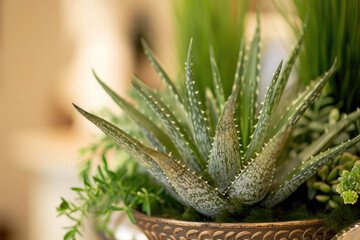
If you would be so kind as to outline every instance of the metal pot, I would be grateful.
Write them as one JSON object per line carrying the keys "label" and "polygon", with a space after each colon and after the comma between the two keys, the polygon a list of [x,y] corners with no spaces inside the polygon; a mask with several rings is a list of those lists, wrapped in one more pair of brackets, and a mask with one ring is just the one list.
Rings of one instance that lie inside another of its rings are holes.
{"label": "metal pot", "polygon": [[138,212],[133,212],[137,225],[149,240],[234,240],[246,240],[244,239],[258,240],[326,240],[331,238],[335,233],[325,226],[325,222],[319,219],[313,220],[279,222],[259,223],[221,223],[199,222],[191,222],[174,220],[155,217],[150,217]]}

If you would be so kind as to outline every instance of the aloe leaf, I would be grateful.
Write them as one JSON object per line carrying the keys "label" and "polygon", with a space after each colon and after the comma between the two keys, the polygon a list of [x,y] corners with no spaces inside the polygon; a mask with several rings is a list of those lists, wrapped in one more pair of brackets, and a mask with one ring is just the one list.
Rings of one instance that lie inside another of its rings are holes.
{"label": "aloe leaf", "polygon": [[214,136],[217,123],[218,123],[219,115],[219,110],[214,97],[210,89],[208,88],[205,89],[206,103],[206,112],[208,124],[210,127],[210,135],[213,136]]}
{"label": "aloe leaf", "polygon": [[321,91],[334,71],[336,66],[337,61],[335,57],[334,63],[331,68],[321,78],[316,81],[311,88],[309,88],[302,93],[300,95],[291,105],[279,119],[272,120],[277,122],[274,127],[274,133],[280,130],[284,125],[289,124],[292,126],[296,124],[296,123],[301,117],[308,108],[314,101],[319,95]]}
{"label": "aloe leaf", "polygon": [[247,146],[249,142],[250,137],[253,132],[256,119],[257,97],[259,92],[258,87],[259,80],[260,60],[260,51],[261,47],[260,38],[260,25],[259,12],[257,15],[257,26],[255,34],[251,43],[250,49],[247,52],[244,57],[245,63],[244,74],[244,78],[241,82],[242,84],[240,94],[240,119],[241,133],[243,146]]}
{"label": "aloe leaf", "polygon": [[[169,136],[182,158],[183,162],[194,171],[199,172],[203,171],[200,165],[201,163],[204,167],[206,162],[198,162],[193,151],[190,146],[192,142],[188,137],[188,135],[172,113],[165,105],[161,100],[157,99],[157,97],[145,88],[141,88],[138,83],[140,82],[138,80],[137,83],[131,81],[131,84],[137,93],[147,102],[150,107],[161,121]],[[137,79],[133,79],[136,81]]]}
{"label": "aloe leaf", "polygon": [[237,80],[237,84],[233,90],[231,95],[225,106],[220,118],[219,122],[217,126],[214,140],[210,155],[208,167],[208,172],[212,177],[219,187],[219,192],[224,192],[229,186],[239,172],[241,168],[241,151],[239,141],[238,134],[236,126],[234,119],[234,115],[236,100],[239,92],[240,82]]}
{"label": "aloe leaf", "polygon": [[221,114],[225,105],[225,99],[224,92],[221,80],[220,75],[216,61],[214,55],[213,48],[210,48],[210,59],[212,72],[214,85],[215,92],[217,103],[218,108],[220,112]]}
{"label": "aloe leaf", "polygon": [[169,151],[173,151],[173,154],[178,154],[176,149],[172,143],[169,137],[160,129],[147,117],[140,112],[136,110],[136,108],[121,97],[106,85],[98,76],[93,69],[93,73],[96,79],[102,87],[118,106],[124,110],[130,117],[140,128],[151,143],[152,143],[153,147],[157,147],[160,150],[164,151],[163,146]]}
{"label": "aloe leaf", "polygon": [[283,147],[288,136],[290,132],[289,126],[287,126],[265,145],[260,153],[256,157],[253,161],[249,162],[248,164],[235,180],[226,192],[225,194],[229,196],[234,199],[238,199],[245,204],[251,205],[260,201],[265,197],[271,185],[271,180],[273,175],[275,163],[278,156]]}
{"label": "aloe leaf", "polygon": [[259,114],[258,121],[255,127],[255,131],[249,145],[244,159],[244,163],[248,162],[251,157],[254,157],[254,153],[259,151],[263,145],[266,139],[267,134],[270,123],[270,119],[272,111],[274,107],[274,100],[273,96],[274,94],[275,88],[281,69],[283,61],[281,61],[278,66],[274,74],[271,82],[266,94],[264,102]]}
{"label": "aloe leaf", "polygon": [[328,144],[345,128],[350,124],[360,118],[360,109],[357,109],[357,110],[346,116],[334,125],[326,132],[323,134],[306,148],[306,150],[302,151],[298,156],[298,158],[302,161],[303,161],[318,153],[322,149]]}
{"label": "aloe leaf", "polygon": [[349,148],[353,146],[360,141],[360,134],[358,136],[346,142],[325,151],[310,159],[306,161],[299,167],[293,170],[283,181],[277,189],[270,193],[261,203],[262,206],[271,207],[277,204],[285,199],[303,183],[308,179],[314,174],[323,166],[329,161],[333,159],[337,156],[341,154]]}
{"label": "aloe leaf", "polygon": [[147,170],[150,174],[152,176],[169,191],[169,193],[177,199],[181,199],[175,192],[175,190],[168,181],[165,176],[161,169],[152,158],[145,154],[142,150],[148,147],[146,147],[123,131],[114,125],[110,123],[105,120],[87,112],[74,104],[74,106],[78,112],[95,125],[107,135],[114,141],[126,152],[135,160]]}
{"label": "aloe leaf", "polygon": [[191,125],[191,121],[185,106],[184,106],[186,98],[184,97],[165,71],[156,59],[145,41],[142,38],[141,42],[143,49],[151,64],[154,68],[159,76],[164,82],[167,88],[175,102],[175,103],[179,110],[180,114],[183,114],[185,119],[189,125]]}
{"label": "aloe leaf", "polygon": [[214,216],[218,215],[221,211],[229,207],[229,199],[224,195],[218,192],[215,188],[211,187],[208,183],[197,176],[188,169],[178,161],[177,161],[165,154],[151,150],[152,149],[147,149],[144,152],[152,158],[158,164],[165,174],[175,190],[182,199],[185,204],[191,206],[199,212],[207,216]]}
{"label": "aloe leaf", "polygon": [[194,139],[200,154],[202,160],[206,162],[211,148],[211,142],[210,137],[206,123],[200,106],[200,102],[198,100],[197,93],[198,93],[195,89],[194,82],[192,76],[192,63],[191,59],[192,45],[192,39],[191,39],[188,52],[186,65],[185,70],[186,87],[187,91],[188,99],[188,103],[191,121],[192,130]]}
{"label": "aloe leaf", "polygon": [[164,81],[169,91],[175,100],[180,102],[181,104],[184,103],[184,99],[183,98],[180,94],[177,88],[174,84],[170,78],[161,66],[153,55],[153,54],[145,41],[142,38],[141,43],[145,53],[147,56],[151,64],[154,68],[158,74],[160,78]]}
{"label": "aloe leaf", "polygon": [[284,92],[286,84],[287,84],[291,71],[299,54],[301,46],[302,46],[304,38],[304,32],[306,28],[306,26],[303,27],[303,32],[300,36],[287,61],[286,62],[282,72],[276,85],[275,90],[272,97],[273,98],[272,102],[273,102],[275,106],[277,106]]}

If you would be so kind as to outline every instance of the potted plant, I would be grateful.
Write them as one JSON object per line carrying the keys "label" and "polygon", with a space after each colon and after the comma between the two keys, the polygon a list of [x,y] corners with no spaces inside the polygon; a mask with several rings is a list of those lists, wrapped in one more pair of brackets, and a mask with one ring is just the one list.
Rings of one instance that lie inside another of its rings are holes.
{"label": "potted plant", "polygon": [[[211,57],[211,62],[215,94],[208,90],[198,89],[207,93],[206,112],[197,98],[198,93],[194,86],[191,57],[192,45],[191,40],[186,60],[185,89],[181,89],[173,83],[157,61],[144,41],[143,48],[151,63],[168,88],[165,93],[151,91],[135,75],[131,83],[134,90],[147,104],[163,125],[159,126],[129,103],[115,93],[95,74],[96,79],[117,104],[126,112],[142,131],[144,137],[143,142],[136,139],[115,125],[74,105],[78,112],[98,127],[142,166],[147,175],[152,177],[144,180],[139,177],[144,187],[138,185],[136,176],[124,178],[126,172],[120,173],[109,170],[105,158],[103,167],[98,167],[98,174],[91,182],[88,176],[84,177],[85,188],[73,188],[85,202],[79,206],[70,203],[64,199],[58,210],[74,219],[76,223],[68,232],[64,239],[75,239],[81,220],[72,216],[75,211],[80,211],[84,215],[93,208],[108,219],[112,211],[125,210],[131,219],[139,225],[149,239],[327,239],[329,236],[323,220],[259,223],[208,223],[212,221],[223,221],[232,218],[247,222],[250,215],[260,221],[271,212],[276,215],[277,207],[320,168],[340,154],[360,141],[360,135],[329,149],[322,151],[325,146],[349,124],[360,118],[360,111],[355,111],[336,123],[333,128],[319,137],[317,143],[314,147],[303,150],[301,159],[291,159],[282,153],[294,126],[319,94],[335,69],[336,61],[328,71],[297,96],[291,96],[284,94],[285,87],[303,40],[303,34],[299,39],[286,63],[280,62],[274,74],[263,103],[259,107],[257,102],[261,51],[259,17],[256,32],[248,49],[241,43],[233,87],[230,97],[226,101],[215,59]],[[186,222],[169,219],[151,217],[132,211],[132,207],[141,204],[139,210],[149,214],[151,203],[157,201],[170,212],[179,206],[185,206],[188,215],[201,218],[204,222]],[[105,209],[97,208],[101,196],[115,196]],[[161,197],[156,185],[161,185],[167,194]],[[291,166],[292,161],[300,162],[300,166]],[[87,199],[98,199],[88,204]],[[289,207],[296,208],[296,204]]]}

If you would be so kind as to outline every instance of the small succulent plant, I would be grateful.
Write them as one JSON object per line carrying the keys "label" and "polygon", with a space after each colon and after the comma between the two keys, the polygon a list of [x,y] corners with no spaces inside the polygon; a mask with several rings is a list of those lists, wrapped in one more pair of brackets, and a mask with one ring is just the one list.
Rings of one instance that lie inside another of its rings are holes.
{"label": "small succulent plant", "polygon": [[257,204],[268,207],[274,206],[286,198],[320,168],[360,140],[360,135],[325,151],[320,152],[332,138],[332,134],[337,134],[341,129],[341,124],[346,124],[360,118],[360,111],[355,112],[337,123],[333,128],[319,137],[316,145],[306,149],[301,153],[302,163],[288,173],[287,162],[293,159],[280,159],[279,156],[294,126],[306,110],[314,101],[335,69],[336,60],[331,68],[283,109],[281,100],[290,73],[300,49],[303,37],[299,40],[283,68],[281,61],[274,74],[263,103],[258,107],[258,90],[261,50],[259,20],[251,45],[245,50],[244,40],[241,44],[232,92],[226,102],[215,58],[211,56],[211,62],[215,94],[206,89],[207,102],[203,104],[199,102],[192,75],[192,40],[190,42],[185,69],[185,89],[180,88],[174,84],[154,57],[147,45],[143,42],[145,53],[167,87],[167,93],[172,99],[162,100],[158,93],[151,90],[135,76],[131,83],[137,94],[145,100],[161,122],[163,127],[157,125],[135,107],[119,96],[95,75],[99,83],[113,99],[134,121],[143,132],[146,137],[143,141],[137,140],[113,124],[76,106],[77,110],[111,138],[135,160],[139,162],[158,183],[164,186],[168,193],[184,205],[192,207],[204,215],[213,217],[224,211],[234,211],[237,205],[250,205]]}
{"label": "small succulent plant", "polygon": [[358,199],[358,195],[360,194],[360,160],[356,161],[351,171],[343,171],[340,178],[338,180],[341,182],[336,186],[336,191],[340,193],[342,198],[344,199],[344,203],[347,204],[354,204],[356,203]]}
{"label": "small succulent plant", "polygon": [[[337,208],[341,204],[345,202],[339,195],[347,190],[343,190],[344,183],[338,188],[340,182],[339,177],[342,179],[346,179],[342,176],[344,176],[345,172],[350,172],[354,166],[355,162],[360,158],[347,152],[346,152],[341,155],[330,161],[323,167],[319,170],[315,176],[310,179],[307,183],[309,187],[309,195],[310,199],[314,198],[318,201],[324,203],[329,208]],[[357,189],[356,188],[350,188],[353,190]],[[360,191],[360,185],[359,188]]]}

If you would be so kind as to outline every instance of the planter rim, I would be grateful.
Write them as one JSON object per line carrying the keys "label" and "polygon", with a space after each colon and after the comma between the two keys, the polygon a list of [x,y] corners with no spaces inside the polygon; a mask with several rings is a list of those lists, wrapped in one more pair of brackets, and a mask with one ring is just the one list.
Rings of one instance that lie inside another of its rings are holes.
{"label": "planter rim", "polygon": [[322,219],[300,220],[290,221],[263,222],[258,222],[260,223],[254,222],[255,223],[248,222],[226,223],[205,222],[201,222],[185,221],[167,218],[148,216],[147,215],[135,210],[131,212],[133,212],[135,219],[139,218],[147,221],[163,223],[170,223],[175,224],[181,226],[190,226],[188,225],[197,226],[201,226],[221,228],[224,227],[230,228],[234,227],[239,228],[239,227],[244,228],[248,227],[257,228],[270,227],[275,226],[273,227],[279,226],[279,227],[299,225],[298,224],[308,225],[325,224],[325,221]]}

